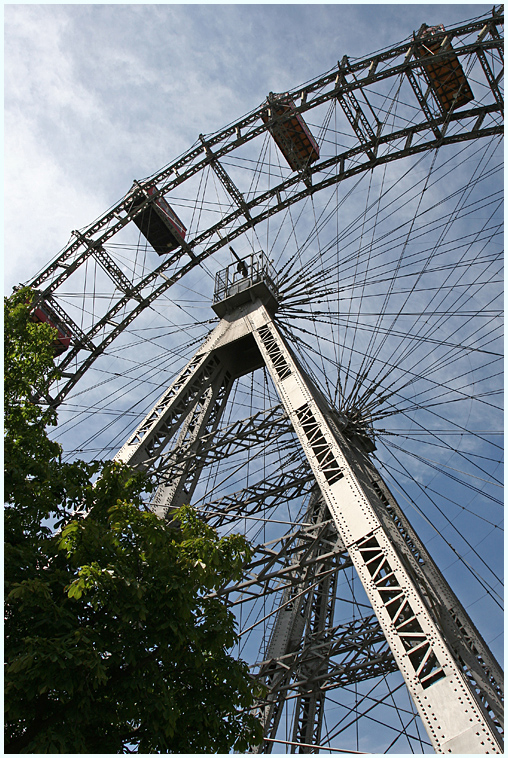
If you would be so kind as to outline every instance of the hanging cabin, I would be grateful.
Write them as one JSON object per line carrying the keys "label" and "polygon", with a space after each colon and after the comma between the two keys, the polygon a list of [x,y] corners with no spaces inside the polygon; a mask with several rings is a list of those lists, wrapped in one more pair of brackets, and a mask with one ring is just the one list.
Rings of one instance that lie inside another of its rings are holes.
{"label": "hanging cabin", "polygon": [[53,343],[55,355],[58,356],[65,352],[69,348],[72,335],[71,331],[63,323],[56,313],[49,307],[47,303],[40,302],[33,306],[30,316],[31,321],[35,323],[48,323],[52,328],[57,330],[57,335]]}
{"label": "hanging cabin", "polygon": [[[134,217],[133,221],[158,255],[164,255],[180,247],[185,238],[187,229],[168,203],[162,196],[157,196],[157,187],[153,185],[144,189],[152,199],[142,212]],[[137,209],[146,199],[146,195],[136,183],[130,191],[132,200],[131,212]]]}
{"label": "hanging cabin", "polygon": [[[424,62],[424,68],[428,76],[431,87],[442,109],[445,113],[463,106],[470,102],[474,97],[466,78],[461,64],[449,41],[443,46],[443,40],[447,38],[441,35],[445,30],[443,25],[429,27],[424,23],[416,36],[417,43],[415,47],[416,57]],[[449,50],[449,56],[435,63],[431,62],[435,55]]]}
{"label": "hanging cabin", "polygon": [[294,101],[287,95],[270,93],[267,99],[267,106],[261,115],[263,122],[268,125],[268,129],[292,170],[300,171],[319,158],[319,147],[301,115],[297,112]]}

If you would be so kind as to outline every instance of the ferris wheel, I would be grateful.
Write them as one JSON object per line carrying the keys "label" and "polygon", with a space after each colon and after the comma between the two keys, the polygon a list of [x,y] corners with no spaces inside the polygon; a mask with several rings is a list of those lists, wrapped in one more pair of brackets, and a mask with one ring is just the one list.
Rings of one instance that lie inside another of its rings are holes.
{"label": "ferris wheel", "polygon": [[327,73],[285,93],[270,93],[260,106],[215,134],[202,134],[186,153],[126,190],[125,196],[91,225],[73,233],[67,247],[28,284],[36,290],[35,316],[56,326],[60,379],[39,400],[59,409],[58,437],[69,457],[118,458],[149,473],[159,485],[152,507],[163,517],[187,501],[220,533],[243,532],[256,549],[241,581],[222,590],[238,619],[238,653],[269,689],[258,709],[266,734],[259,752],[502,752],[502,671],[496,660],[502,632],[502,187],[502,10],[490,14],[452,28],[424,26],[401,43],[360,60],[346,56]]}

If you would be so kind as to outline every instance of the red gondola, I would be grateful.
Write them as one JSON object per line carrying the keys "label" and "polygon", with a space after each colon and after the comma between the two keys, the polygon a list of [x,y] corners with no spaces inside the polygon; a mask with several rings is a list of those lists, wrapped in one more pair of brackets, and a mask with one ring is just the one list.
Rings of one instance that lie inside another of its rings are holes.
{"label": "red gondola", "polygon": [[72,335],[70,331],[61,321],[46,303],[39,302],[34,306],[30,316],[31,320],[35,323],[47,323],[53,328],[57,330],[57,335],[53,343],[55,355],[59,356],[69,348]]}
{"label": "red gondola", "polygon": [[[143,211],[133,218],[134,222],[158,254],[162,255],[178,248],[186,237],[186,228],[171,207],[163,197],[157,197],[157,187],[153,185],[144,189],[153,200],[148,204]],[[131,189],[132,205],[132,210],[136,209],[146,200],[146,196],[141,190],[137,184]]]}
{"label": "red gondola", "polygon": [[[433,91],[444,112],[461,107],[472,101],[474,97],[466,78],[460,62],[449,41],[442,47],[443,37],[436,39],[436,35],[446,31],[443,25],[428,27],[424,23],[417,34],[416,56],[420,59],[425,61],[424,67],[429,79]],[[435,63],[431,62],[434,56],[445,51],[450,53],[447,57]]]}
{"label": "red gondola", "polygon": [[291,168],[296,171],[301,170],[319,158],[319,147],[301,115],[296,110],[295,102],[288,96],[283,94],[277,95],[270,93],[267,102],[267,107],[263,112],[261,117],[265,124],[269,124],[268,128],[275,141]]}

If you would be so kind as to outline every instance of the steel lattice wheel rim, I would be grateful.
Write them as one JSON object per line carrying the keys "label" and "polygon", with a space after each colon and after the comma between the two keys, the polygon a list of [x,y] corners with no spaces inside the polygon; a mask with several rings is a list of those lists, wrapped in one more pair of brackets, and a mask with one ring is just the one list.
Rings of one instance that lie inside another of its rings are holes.
{"label": "steel lattice wheel rim", "polygon": [[[502,629],[499,585],[501,546],[500,510],[501,276],[501,159],[498,89],[486,80],[476,42],[483,23],[458,31],[454,42],[475,91],[475,102],[448,118],[433,105],[432,125],[419,109],[405,70],[396,69],[408,49],[408,42],[371,59],[344,66],[296,90],[304,118],[320,142],[321,156],[310,185],[286,166],[257,110],[219,133],[199,140],[190,151],[145,182],[155,183],[187,225],[190,247],[161,259],[136,232],[121,202],[95,224],[75,234],[56,262],[31,282],[73,319],[74,347],[61,358],[64,377],[52,394],[60,404],[58,436],[70,456],[110,458],[189,359],[216,321],[210,309],[214,274],[230,262],[229,244],[242,257],[263,249],[278,270],[281,304],[276,319],[305,367],[336,408],[348,416],[351,428],[375,428],[376,464],[418,532],[440,564],[488,642],[495,642]],[[247,572],[257,597],[227,593],[240,622],[239,654],[253,664],[262,661],[292,552],[282,550],[282,538],[302,522],[312,482],[267,376],[260,371],[238,382],[230,415],[223,419],[222,445],[212,450],[193,504],[221,530],[244,531],[259,549],[256,561],[275,561],[269,577],[256,583],[257,566]],[[338,679],[322,684],[328,695],[319,745],[372,752],[427,752],[428,742],[398,673],[337,688]],[[377,148],[354,132],[336,95],[341,87],[387,123],[376,135]],[[372,616],[348,567],[341,568],[335,626],[366,617]],[[495,23],[481,41],[495,80],[500,71]],[[288,728],[283,719],[276,739],[295,741],[290,721],[297,690],[293,681],[286,698]],[[217,161],[241,194],[225,188]],[[293,501],[273,504],[281,491],[293,494]],[[241,494],[247,499],[241,509],[226,510]],[[282,743],[273,743],[273,752],[292,751]],[[422,78],[416,61],[411,70]]]}

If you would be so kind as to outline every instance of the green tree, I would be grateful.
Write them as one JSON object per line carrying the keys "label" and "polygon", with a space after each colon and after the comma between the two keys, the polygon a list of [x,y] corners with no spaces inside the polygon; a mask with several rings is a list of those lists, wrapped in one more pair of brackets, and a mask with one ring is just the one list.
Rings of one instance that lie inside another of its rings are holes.
{"label": "green tree", "polygon": [[31,291],[24,289],[5,302],[5,617],[6,753],[228,752],[232,749],[243,752],[261,740],[261,727],[250,711],[258,692],[245,663],[234,660],[228,651],[236,640],[234,616],[221,601],[208,595],[231,579],[237,578],[250,554],[248,543],[239,535],[221,538],[188,507],[178,510],[174,524],[161,521],[144,506],[141,495],[148,481],[117,463],[62,462],[60,446],[47,437],[46,426],[56,423],[56,415],[31,401],[33,385],[44,386],[54,374],[53,351],[54,329],[30,322]]}

